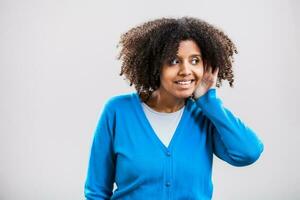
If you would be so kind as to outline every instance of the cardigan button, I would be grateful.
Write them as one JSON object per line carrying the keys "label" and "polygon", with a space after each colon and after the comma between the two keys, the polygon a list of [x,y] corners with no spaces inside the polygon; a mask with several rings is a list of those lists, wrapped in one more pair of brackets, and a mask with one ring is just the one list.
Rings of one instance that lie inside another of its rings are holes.
{"label": "cardigan button", "polygon": [[171,155],[171,154],[168,150],[166,154],[169,158]]}
{"label": "cardigan button", "polygon": [[165,186],[168,187],[172,186],[171,185],[171,183],[170,182],[166,182]]}

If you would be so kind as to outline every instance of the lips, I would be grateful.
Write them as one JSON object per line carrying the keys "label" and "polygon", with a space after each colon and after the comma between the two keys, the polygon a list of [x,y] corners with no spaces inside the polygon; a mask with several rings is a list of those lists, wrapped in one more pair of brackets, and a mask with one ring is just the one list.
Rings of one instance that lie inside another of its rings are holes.
{"label": "lips", "polygon": [[175,81],[173,81],[177,84],[182,85],[187,85],[191,84],[194,80],[195,79],[184,79]]}

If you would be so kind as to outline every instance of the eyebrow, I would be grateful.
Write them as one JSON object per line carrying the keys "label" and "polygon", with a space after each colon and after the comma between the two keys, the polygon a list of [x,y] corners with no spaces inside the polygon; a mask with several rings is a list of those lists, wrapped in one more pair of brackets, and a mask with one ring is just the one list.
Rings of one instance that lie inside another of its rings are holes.
{"label": "eyebrow", "polygon": [[[193,54],[188,57],[192,57],[197,56],[202,57],[202,55],[200,54]],[[181,58],[180,56],[176,55],[176,57]]]}

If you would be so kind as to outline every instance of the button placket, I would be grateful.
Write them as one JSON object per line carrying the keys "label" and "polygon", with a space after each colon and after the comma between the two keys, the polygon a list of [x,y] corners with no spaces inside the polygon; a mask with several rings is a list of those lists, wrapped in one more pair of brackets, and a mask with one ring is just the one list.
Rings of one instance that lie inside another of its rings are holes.
{"label": "button placket", "polygon": [[171,166],[172,166],[171,163],[172,162],[171,157],[172,154],[171,154],[170,150],[168,150],[165,152],[166,158],[167,156],[168,169],[167,178],[165,183],[165,187],[170,188],[171,184],[171,169],[172,171]]}
{"label": "button placket", "polygon": [[166,154],[169,158],[171,155],[170,151],[167,151]]}
{"label": "button placket", "polygon": [[168,180],[165,184],[166,187],[170,187],[171,185],[171,184]]}

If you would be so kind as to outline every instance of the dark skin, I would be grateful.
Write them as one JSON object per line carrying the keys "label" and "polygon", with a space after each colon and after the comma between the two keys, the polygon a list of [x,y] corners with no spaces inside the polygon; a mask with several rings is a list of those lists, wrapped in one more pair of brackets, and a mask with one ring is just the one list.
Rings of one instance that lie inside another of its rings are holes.
{"label": "dark skin", "polygon": [[[189,17],[183,17],[181,18],[162,18],[146,22],[131,29],[122,35],[118,45],[121,49],[118,59],[122,61],[121,71],[120,75],[124,75],[129,82],[130,86],[134,86],[142,101],[147,102],[151,98],[155,98],[161,93],[155,94],[151,94],[161,87],[161,70],[166,61],[169,62],[175,58],[178,57],[182,68],[184,63],[188,63],[187,57],[181,57],[177,55],[178,46],[181,41],[188,40],[192,40],[200,47],[202,52],[201,57],[204,63],[203,67],[207,71],[211,66],[213,71],[217,68],[219,69],[216,87],[220,87],[223,80],[228,80],[230,87],[233,87],[234,77],[232,66],[234,54],[238,54],[235,45],[227,35],[221,30],[200,19]],[[168,98],[161,103],[156,102],[155,104],[165,104],[166,109],[160,109],[165,112],[171,112],[177,109],[184,104],[179,104],[176,97],[186,99],[192,97],[194,91],[188,89],[179,93],[177,89],[172,91],[176,87],[168,89],[166,94],[170,92],[172,98]],[[187,76],[182,76],[178,75],[173,77],[175,81],[177,78],[189,78],[196,78],[192,74]],[[201,89],[195,93],[195,97],[202,95],[204,91]],[[195,85],[196,81],[192,80],[192,87],[196,91]],[[206,84],[210,84],[209,79],[202,82]],[[187,84],[181,84],[188,87]],[[163,94],[161,97],[165,97]]]}
{"label": "dark skin", "polygon": [[[201,50],[194,41],[191,40],[181,41],[179,48],[177,58],[170,64],[166,64],[162,66],[161,79],[161,85],[158,89],[153,92],[151,96],[146,103],[150,107],[159,112],[164,112],[168,113],[176,111],[183,107],[185,103],[185,99],[192,95],[197,99],[204,95],[208,90],[212,88],[216,88],[217,79],[219,70],[217,69],[212,73],[212,67],[208,67],[206,71],[204,69],[204,62],[201,57]],[[182,81],[182,85],[177,83],[178,80]]]}
{"label": "dark skin", "polygon": [[[212,68],[209,68],[209,69],[205,74],[197,89],[195,90],[194,94],[194,98],[197,99],[204,95],[209,89],[216,88],[217,77],[219,69],[218,68],[213,72],[212,73]],[[184,102],[182,101],[177,104],[175,104],[171,107],[168,106],[164,104],[164,101],[159,99],[159,96],[154,92],[151,98],[146,102],[148,106],[149,106],[153,109],[159,112],[167,112],[165,113],[175,112],[177,111],[184,106]]]}
{"label": "dark skin", "polygon": [[194,94],[194,98],[197,99],[204,95],[209,89],[216,88],[216,85],[218,76],[219,68],[216,68],[216,70],[212,71],[212,67],[209,67],[208,71],[204,74],[203,78],[197,89],[195,90]]}

